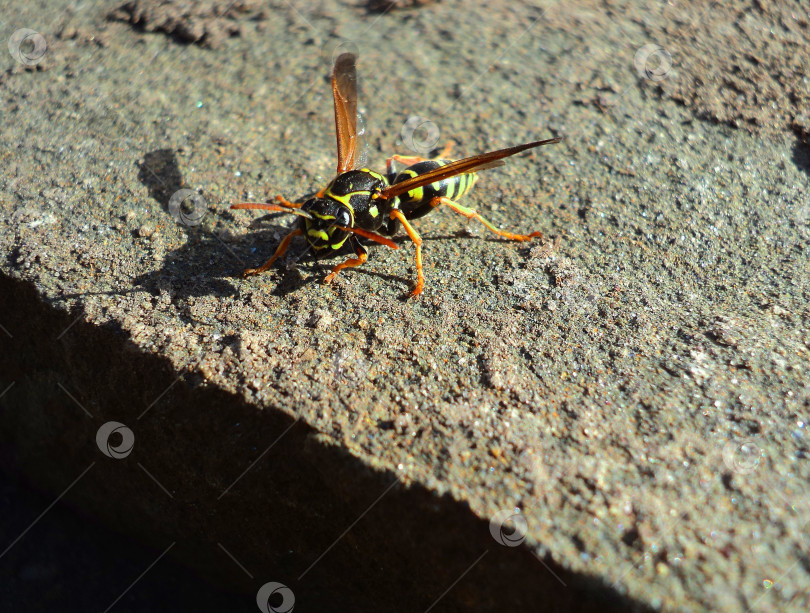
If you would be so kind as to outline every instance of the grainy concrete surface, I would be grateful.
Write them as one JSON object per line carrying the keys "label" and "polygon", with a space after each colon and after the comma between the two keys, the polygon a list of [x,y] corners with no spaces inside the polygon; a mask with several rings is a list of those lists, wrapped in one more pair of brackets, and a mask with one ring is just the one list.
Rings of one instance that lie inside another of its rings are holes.
{"label": "grainy concrete surface", "polygon": [[[176,564],[191,565],[210,587],[191,604],[197,610],[255,610],[255,594],[267,581],[287,585],[298,610],[533,610],[802,611],[810,607],[810,525],[806,425],[810,408],[808,274],[810,147],[807,142],[808,24],[799,2],[430,3],[382,12],[357,3],[130,3],[113,11],[105,3],[10,3],[0,14],[3,37],[12,44],[0,82],[2,113],[0,360],[2,466],[58,505],[10,514],[0,545],[11,600],[41,593],[41,608],[94,606],[138,610],[161,576],[176,598],[151,602],[151,610],[172,610],[194,583]],[[290,220],[227,210],[231,202],[311,193],[332,177],[335,151],[328,77],[332,56],[345,46],[357,48],[371,166],[412,143],[405,120],[423,116],[461,156],[557,134],[567,139],[484,174],[467,202],[507,229],[543,231],[546,240],[524,245],[495,240],[478,226],[442,211],[420,220],[428,285],[420,301],[406,299],[415,275],[410,242],[401,237],[398,250],[373,249],[368,264],[322,286],[331,262],[293,261],[304,245],[294,243],[288,259],[262,278],[241,279],[239,272],[271,255]],[[97,602],[82,587],[64,547],[55,547],[51,567],[38,562],[47,514],[67,507],[140,544],[113,557]],[[69,582],[25,569],[72,567]],[[195,192],[196,208],[176,207],[179,190]],[[5,497],[9,506],[29,504],[30,495]],[[139,556],[150,582],[136,581]],[[22,27],[42,33],[20,44]],[[278,593],[267,610],[282,608]]]}

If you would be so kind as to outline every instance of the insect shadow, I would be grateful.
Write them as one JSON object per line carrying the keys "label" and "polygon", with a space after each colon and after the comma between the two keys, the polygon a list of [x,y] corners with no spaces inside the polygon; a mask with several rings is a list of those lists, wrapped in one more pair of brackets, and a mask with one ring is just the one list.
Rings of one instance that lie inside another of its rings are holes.
{"label": "insect shadow", "polygon": [[810,135],[806,138],[799,137],[793,147],[792,154],[792,160],[797,167],[809,175],[810,175]]}
{"label": "insect shadow", "polygon": [[[195,296],[216,296],[221,297],[238,295],[238,290],[231,280],[238,276],[249,257],[247,251],[228,244],[210,230],[205,218],[222,207],[211,194],[199,194],[187,185],[178,164],[175,152],[170,149],[160,149],[145,154],[139,164],[138,178],[148,190],[150,195],[163,209],[165,225],[180,224],[187,236],[181,246],[167,253],[160,268],[135,278],[134,283],[142,289],[156,295],[167,292],[174,298],[185,299]],[[193,200],[194,211],[181,211],[179,200]]]}
{"label": "insect shadow", "polygon": [[[200,226],[185,224],[187,239],[181,247],[167,254],[160,269],[135,277],[132,282],[133,287],[86,293],[68,294],[65,298],[71,298],[94,294],[123,295],[145,290],[154,295],[158,295],[167,290],[174,297],[187,298],[191,296],[213,295],[220,296],[234,295],[236,291],[229,279],[239,268],[227,262],[220,241],[214,234]],[[183,178],[174,151],[170,149],[159,149],[145,154],[138,164],[138,179],[147,189],[150,197],[158,203],[163,211],[163,218],[158,223],[158,227],[177,223],[170,211],[173,194],[188,187]]]}
{"label": "insect shadow", "polygon": [[[185,300],[191,297],[204,296],[231,297],[240,295],[240,290],[236,283],[245,268],[258,265],[271,256],[282,237],[290,231],[290,217],[275,212],[252,220],[250,232],[239,241],[225,240],[212,230],[208,217],[215,215],[234,221],[234,213],[210,194],[198,194],[187,185],[178,164],[175,152],[170,149],[160,149],[145,154],[139,165],[138,178],[163,210],[165,224],[178,224],[182,226],[186,236],[181,246],[167,253],[160,268],[134,278],[134,285],[157,296],[166,291],[174,299]],[[346,256],[342,250],[315,261],[312,253],[305,253],[307,243],[299,238],[292,245],[288,256],[267,273],[267,278],[257,277],[257,283],[272,283],[272,294],[282,296],[301,290],[325,276],[332,265],[322,260]],[[187,190],[192,199],[200,197],[193,205],[203,210],[180,211],[180,205],[173,201],[182,190]],[[302,275],[297,266],[315,266],[314,274]],[[245,219],[240,215],[237,223],[244,223]]]}
{"label": "insect shadow", "polygon": [[175,152],[170,149],[160,149],[145,154],[139,165],[138,180],[149,190],[149,195],[159,203],[166,211],[173,193],[185,186],[181,173],[176,160]]}

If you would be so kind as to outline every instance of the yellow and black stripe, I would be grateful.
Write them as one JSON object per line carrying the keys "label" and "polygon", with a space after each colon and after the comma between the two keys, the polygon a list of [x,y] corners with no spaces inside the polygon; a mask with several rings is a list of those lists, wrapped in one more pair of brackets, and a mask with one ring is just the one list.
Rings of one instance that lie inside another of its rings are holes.
{"label": "yellow and black stripe", "polygon": [[[416,219],[429,213],[433,207],[430,203],[439,198],[458,199],[469,191],[473,186],[478,178],[476,173],[466,173],[444,179],[412,190],[399,196],[399,207],[408,219]],[[426,173],[450,163],[450,160],[437,159],[421,161],[404,169],[397,174],[392,183],[400,182]]]}

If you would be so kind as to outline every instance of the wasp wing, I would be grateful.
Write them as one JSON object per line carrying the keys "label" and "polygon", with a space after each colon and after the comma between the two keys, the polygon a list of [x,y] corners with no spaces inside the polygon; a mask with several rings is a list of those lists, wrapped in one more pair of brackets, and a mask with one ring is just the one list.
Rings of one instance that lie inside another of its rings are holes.
{"label": "wasp wing", "polygon": [[382,190],[379,197],[387,199],[400,195],[422,186],[461,174],[474,172],[498,166],[503,165],[502,159],[532,148],[559,142],[563,139],[558,137],[524,144],[474,156],[453,162],[407,180],[395,183]]}
{"label": "wasp wing", "polygon": [[356,55],[352,53],[343,53],[337,57],[333,70],[332,81],[332,86],[334,101],[338,159],[337,174],[353,169],[355,162],[357,127],[357,86]]}

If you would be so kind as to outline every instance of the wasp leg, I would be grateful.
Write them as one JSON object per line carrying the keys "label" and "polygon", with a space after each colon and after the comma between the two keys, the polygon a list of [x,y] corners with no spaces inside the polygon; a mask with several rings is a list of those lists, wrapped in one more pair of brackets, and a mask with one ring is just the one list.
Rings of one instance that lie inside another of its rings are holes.
{"label": "wasp leg", "polygon": [[326,276],[323,283],[331,283],[340,271],[346,268],[359,266],[367,261],[367,250],[354,239],[352,239],[352,244],[354,247],[357,258],[350,258],[333,268],[329,275]]}
{"label": "wasp leg", "polygon": [[[275,196],[275,200],[286,206],[290,208],[301,208],[302,203],[298,203],[289,201],[281,195]],[[316,193],[313,197],[318,198],[322,198],[327,188],[323,188]]]}
{"label": "wasp leg", "polygon": [[299,208],[303,205],[300,203],[291,202],[280,195],[275,196],[275,200],[279,202],[285,206],[292,208]]}
{"label": "wasp leg", "polygon": [[435,197],[430,201],[430,205],[435,208],[441,205],[445,205],[454,211],[470,219],[476,219],[486,226],[491,231],[510,240],[525,241],[538,237],[542,237],[542,233],[536,231],[526,235],[519,234],[503,231],[498,229],[474,210],[460,205],[449,198],[441,197]]}
{"label": "wasp leg", "polygon": [[391,220],[396,219],[402,224],[406,232],[415,245],[416,251],[417,282],[415,287],[411,294],[411,297],[417,297],[422,291],[424,287],[424,278],[421,255],[422,239],[405,217],[403,213],[398,209],[393,209],[390,214]]}
{"label": "wasp leg", "polygon": [[300,228],[292,231],[283,239],[273,256],[262,265],[261,267],[253,269],[245,269],[242,276],[250,276],[259,274],[264,272],[270,268],[274,262],[286,252],[293,237],[303,234]]}
{"label": "wasp leg", "polygon": [[443,159],[449,157],[455,145],[455,141],[448,141],[443,148],[439,153],[435,159]]}
{"label": "wasp leg", "polygon": [[[404,156],[395,154],[386,159],[386,167],[388,175],[393,173],[393,162],[395,161],[406,166],[410,166],[420,162],[429,161],[429,159],[418,156]],[[449,141],[438,155],[432,159],[436,160],[448,158],[455,144],[453,141]]]}

